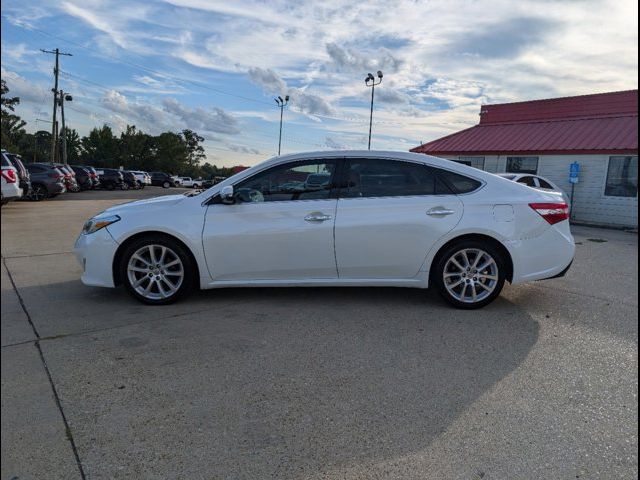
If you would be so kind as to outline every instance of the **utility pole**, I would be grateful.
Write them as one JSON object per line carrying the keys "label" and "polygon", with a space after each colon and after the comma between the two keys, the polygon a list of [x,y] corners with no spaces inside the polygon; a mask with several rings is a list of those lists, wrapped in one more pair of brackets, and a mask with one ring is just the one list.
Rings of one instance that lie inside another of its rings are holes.
{"label": "utility pole", "polygon": [[379,80],[376,84],[375,77],[370,72],[365,79],[365,85],[372,88],[371,98],[370,115],[369,137],[368,140],[368,149],[369,151],[371,146],[372,124],[373,106],[374,100],[374,96],[375,86],[379,85],[382,82],[383,74],[380,70],[376,73]]}
{"label": "utility pole", "polygon": [[68,53],[60,52],[58,48],[52,51],[40,49],[43,53],[55,54],[54,81],[54,87],[52,91],[54,95],[52,122],[52,133],[51,156],[51,162],[54,163],[56,156],[57,134],[57,119],[58,89],[59,63],[59,55],[72,56],[72,54]]}
{"label": "utility pole", "polygon": [[59,93],[58,99],[61,110],[61,118],[62,130],[61,128],[62,136],[62,163],[67,164],[67,136],[67,132],[65,123],[64,102],[67,101],[72,101],[72,96],[68,94],[65,94],[61,89]]}
{"label": "utility pole", "polygon": [[279,95],[278,97],[274,99],[280,109],[280,126],[279,135],[278,152],[278,156],[280,156],[281,150],[282,129],[283,121],[283,113],[284,107],[288,104],[289,100],[289,96],[287,95],[286,95],[284,100]]}

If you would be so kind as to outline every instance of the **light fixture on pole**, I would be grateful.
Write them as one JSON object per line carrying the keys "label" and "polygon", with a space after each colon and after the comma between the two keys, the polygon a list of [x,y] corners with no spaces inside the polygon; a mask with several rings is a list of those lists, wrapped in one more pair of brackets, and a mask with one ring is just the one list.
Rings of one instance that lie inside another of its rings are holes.
{"label": "light fixture on pole", "polygon": [[281,151],[282,128],[283,122],[283,111],[285,106],[288,105],[289,99],[290,98],[287,94],[284,99],[284,100],[279,95],[278,97],[274,99],[280,109],[280,114],[281,112],[280,119],[279,139],[278,148],[278,155],[280,155]]}
{"label": "light fixture on pole", "polygon": [[369,137],[368,140],[368,149],[370,150],[371,145],[372,123],[373,108],[375,87],[382,82],[383,74],[381,71],[377,71],[377,76],[378,80],[376,83],[376,79],[373,74],[369,73],[365,79],[365,85],[372,88],[371,98],[370,115]]}

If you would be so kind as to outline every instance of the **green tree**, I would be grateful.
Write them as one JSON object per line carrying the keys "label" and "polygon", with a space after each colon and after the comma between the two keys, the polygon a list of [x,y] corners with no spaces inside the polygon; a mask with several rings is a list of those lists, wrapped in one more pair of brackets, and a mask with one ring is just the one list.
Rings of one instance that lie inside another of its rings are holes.
{"label": "green tree", "polygon": [[200,169],[200,161],[206,158],[205,151],[201,144],[204,140],[204,138],[193,131],[189,129],[183,129],[181,134],[187,150],[186,167],[185,171],[181,173],[191,176],[198,176]]}
{"label": "green tree", "polygon": [[19,97],[8,97],[9,89],[4,79],[0,79],[0,102],[1,106],[0,113],[0,142],[3,148],[16,152],[20,138],[26,134],[24,127],[27,124],[19,116],[14,114],[15,108],[20,102]]}
{"label": "green tree", "polygon": [[149,171],[155,169],[155,147],[153,137],[137,129],[132,125],[127,125],[126,131],[122,132],[119,139],[120,157],[121,164],[126,168]]}
{"label": "green tree", "polygon": [[3,115],[8,114],[15,111],[15,107],[20,103],[19,97],[6,97],[9,92],[5,79],[0,79],[0,94],[1,114]]}
{"label": "green tree", "polygon": [[164,132],[155,138],[155,146],[156,168],[171,174],[178,174],[183,173],[187,165],[188,149],[181,135],[171,132]]}
{"label": "green tree", "polygon": [[88,136],[82,137],[81,141],[82,151],[81,158],[83,163],[94,166],[101,167],[117,168],[119,165],[120,155],[118,138],[114,136],[111,127],[106,124],[99,128],[95,128],[90,131]]}
{"label": "green tree", "polygon": [[67,154],[67,160],[69,164],[78,164],[81,157],[82,145],[80,137],[76,130],[65,127],[60,133],[61,140],[60,143],[60,158],[62,158],[62,137],[65,136],[66,138]]}

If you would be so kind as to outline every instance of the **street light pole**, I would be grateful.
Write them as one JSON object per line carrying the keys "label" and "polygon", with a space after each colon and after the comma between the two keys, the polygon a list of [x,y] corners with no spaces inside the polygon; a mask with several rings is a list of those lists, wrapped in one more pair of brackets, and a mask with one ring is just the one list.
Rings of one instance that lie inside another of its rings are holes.
{"label": "street light pole", "polygon": [[368,145],[368,149],[369,151],[371,146],[372,126],[373,106],[374,102],[374,98],[375,86],[379,85],[382,81],[383,75],[384,74],[380,71],[377,72],[378,81],[376,83],[375,77],[370,72],[365,79],[365,85],[372,88],[371,93],[370,118],[369,132]]}
{"label": "street light pole", "polygon": [[281,152],[282,129],[283,123],[283,111],[285,106],[288,105],[289,97],[290,96],[286,95],[284,100],[279,96],[274,99],[280,109],[280,114],[281,112],[280,119],[279,137],[278,150],[278,156],[280,156]]}

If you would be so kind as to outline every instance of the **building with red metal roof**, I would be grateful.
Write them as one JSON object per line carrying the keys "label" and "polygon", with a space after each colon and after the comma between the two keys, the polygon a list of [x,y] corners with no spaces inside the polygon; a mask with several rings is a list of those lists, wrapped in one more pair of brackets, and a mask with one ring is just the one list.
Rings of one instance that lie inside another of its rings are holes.
{"label": "building with red metal roof", "polygon": [[[482,106],[478,125],[421,145],[410,151],[446,158],[497,173],[525,173],[547,177],[568,193],[573,192],[572,216],[575,221],[637,228],[638,140],[638,90],[617,92]],[[572,163],[578,163],[580,172],[576,184],[569,181],[569,171]]]}

